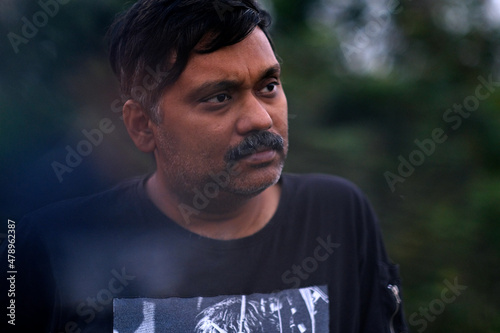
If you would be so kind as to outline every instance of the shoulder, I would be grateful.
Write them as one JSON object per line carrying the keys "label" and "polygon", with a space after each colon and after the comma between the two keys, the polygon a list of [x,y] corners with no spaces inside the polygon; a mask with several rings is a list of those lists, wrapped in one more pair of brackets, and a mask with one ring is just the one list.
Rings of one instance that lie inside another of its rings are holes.
{"label": "shoulder", "polygon": [[339,176],[315,173],[311,174],[292,174],[286,173],[282,175],[283,188],[289,191],[295,192],[297,195],[304,196],[324,197],[324,199],[336,199],[343,198],[358,199],[365,200],[365,196],[361,189],[351,181]]}
{"label": "shoulder", "polygon": [[312,219],[319,221],[330,221],[334,220],[338,223],[359,225],[369,223],[376,220],[376,215],[368,199],[361,189],[352,182],[344,178],[338,176],[322,174],[284,174],[282,177],[282,193],[284,193],[286,209],[294,216]]}
{"label": "shoulder", "polygon": [[137,177],[122,182],[106,190],[93,194],[64,200],[51,204],[25,215],[21,222],[25,224],[43,223],[44,227],[55,226],[59,224],[69,225],[78,223],[83,220],[87,221],[101,221],[104,215],[109,216],[132,209],[131,202],[136,202],[139,187],[146,177]]}

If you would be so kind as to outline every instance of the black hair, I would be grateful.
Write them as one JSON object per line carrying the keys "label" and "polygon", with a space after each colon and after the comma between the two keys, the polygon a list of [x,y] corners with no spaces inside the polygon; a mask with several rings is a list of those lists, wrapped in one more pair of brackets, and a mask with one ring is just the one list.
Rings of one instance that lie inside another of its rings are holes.
{"label": "black hair", "polygon": [[255,0],[139,0],[126,11],[118,16],[108,31],[109,47],[109,58],[112,69],[119,78],[122,94],[139,102],[147,110],[154,121],[160,121],[158,110],[158,102],[163,90],[177,80],[185,68],[192,52],[201,53],[211,53],[223,47],[235,44],[243,40],[257,27],[263,30],[274,50],[273,44],[268,32],[271,21],[270,15],[257,4]]}

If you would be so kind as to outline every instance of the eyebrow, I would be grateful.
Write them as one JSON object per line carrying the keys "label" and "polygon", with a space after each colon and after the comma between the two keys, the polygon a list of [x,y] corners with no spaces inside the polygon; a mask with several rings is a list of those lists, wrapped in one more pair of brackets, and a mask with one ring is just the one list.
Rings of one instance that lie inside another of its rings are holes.
{"label": "eyebrow", "polygon": [[279,76],[281,72],[281,67],[278,63],[270,67],[266,70],[264,72],[262,76],[261,74],[260,80],[261,80],[274,76]]}
{"label": "eyebrow", "polygon": [[[193,89],[188,93],[187,98],[189,100],[198,100],[201,96],[208,95],[213,92],[226,90],[228,91],[233,90],[242,85],[242,82],[238,80],[216,80],[212,81],[208,81]],[[258,80],[261,81],[267,78],[275,76],[279,76],[281,71],[281,66],[277,63],[263,71]]]}

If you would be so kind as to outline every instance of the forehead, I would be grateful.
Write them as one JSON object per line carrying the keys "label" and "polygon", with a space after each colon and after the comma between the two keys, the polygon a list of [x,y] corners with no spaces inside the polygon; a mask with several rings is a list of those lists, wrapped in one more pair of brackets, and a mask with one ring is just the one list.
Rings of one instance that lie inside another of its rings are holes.
{"label": "forehead", "polygon": [[208,79],[213,80],[218,78],[239,80],[250,79],[257,77],[270,67],[275,66],[278,62],[269,41],[264,33],[260,28],[257,28],[243,40],[236,44],[225,47],[211,53],[203,54],[193,53],[189,60],[185,69],[176,83],[184,84],[189,83],[190,85],[203,82]]}

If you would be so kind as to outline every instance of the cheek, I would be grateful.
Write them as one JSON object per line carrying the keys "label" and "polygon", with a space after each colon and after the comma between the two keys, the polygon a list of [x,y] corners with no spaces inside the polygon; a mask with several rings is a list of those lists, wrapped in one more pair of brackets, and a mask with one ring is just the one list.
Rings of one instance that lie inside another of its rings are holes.
{"label": "cheek", "polygon": [[214,167],[223,162],[223,158],[229,147],[228,142],[224,140],[226,134],[216,128],[208,126],[193,126],[191,123],[190,126],[180,126],[170,129],[169,134],[164,135],[159,141],[162,150],[166,152],[165,156],[176,159],[176,165],[184,165],[200,169]]}
{"label": "cheek", "polygon": [[274,125],[279,132],[279,134],[283,136],[286,139],[288,135],[288,114],[287,103],[286,98],[283,98],[283,101],[276,106],[274,114],[273,121]]}

